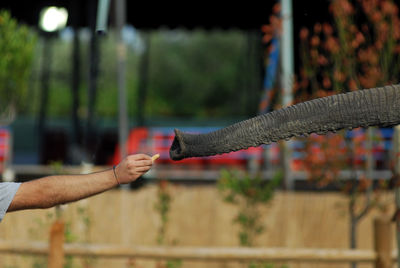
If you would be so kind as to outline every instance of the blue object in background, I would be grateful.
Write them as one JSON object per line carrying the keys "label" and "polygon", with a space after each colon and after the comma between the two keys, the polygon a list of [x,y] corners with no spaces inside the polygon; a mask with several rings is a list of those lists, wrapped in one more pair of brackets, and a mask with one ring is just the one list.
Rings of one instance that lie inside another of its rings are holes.
{"label": "blue object in background", "polygon": [[262,99],[260,103],[259,112],[261,114],[268,112],[270,109],[270,105],[272,97],[272,91],[275,81],[279,64],[280,48],[279,38],[275,37],[271,40],[272,49],[268,58],[268,62],[265,71],[265,75],[263,87],[264,87],[264,91]]}

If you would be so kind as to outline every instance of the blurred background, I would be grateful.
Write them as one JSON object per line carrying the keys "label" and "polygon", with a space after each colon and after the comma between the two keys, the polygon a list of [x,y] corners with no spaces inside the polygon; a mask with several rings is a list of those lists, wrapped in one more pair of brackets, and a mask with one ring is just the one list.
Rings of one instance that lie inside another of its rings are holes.
{"label": "blurred background", "polygon": [[[279,76],[277,60],[266,78],[266,62],[268,58],[268,42],[263,42],[262,27],[270,23],[270,17],[273,13],[273,2],[254,7],[231,6],[229,12],[222,9],[210,9],[205,5],[198,6],[194,11],[182,12],[176,7],[169,7],[162,14],[154,15],[150,4],[126,2],[120,15],[116,10],[116,3],[111,3],[109,14],[109,26],[105,35],[95,35],[97,1],[78,1],[54,2],[57,6],[62,7],[66,21],[58,28],[44,29],[40,22],[51,2],[27,3],[6,1],[1,6],[20,23],[24,23],[29,29],[29,36],[20,36],[28,40],[24,44],[25,51],[17,53],[15,61],[30,60],[20,67],[23,78],[15,76],[23,88],[16,93],[18,100],[13,106],[18,111],[14,119],[8,123],[13,133],[12,160],[13,164],[48,164],[53,161],[60,161],[66,164],[79,164],[83,161],[97,165],[111,164],[119,139],[118,132],[124,132],[124,140],[130,131],[138,127],[145,127],[150,132],[156,127],[221,127],[257,115],[264,91],[263,85],[267,77],[271,88],[276,85],[274,76]],[[297,15],[304,25],[311,25],[324,16],[320,14],[307,15],[316,8],[314,4],[308,2]],[[289,65],[293,85],[295,62],[291,59]],[[290,49],[297,58],[299,52],[292,45]],[[294,31],[299,32],[301,24],[294,24]],[[328,15],[328,3],[317,3],[324,6]],[[298,34],[294,35],[292,28],[290,35],[298,41]],[[5,90],[3,101],[11,97]],[[121,25],[117,25],[117,17],[122,19]],[[272,110],[272,105],[263,108]],[[274,104],[280,104],[280,100],[275,100]],[[169,158],[162,152],[162,158]],[[251,18],[244,18],[252,13]]]}
{"label": "blurred background", "polygon": [[[13,1],[3,0],[0,4],[0,171],[3,181],[26,181],[53,174],[87,173],[115,165],[129,153],[161,154],[150,173],[131,185],[72,205],[67,208],[8,215],[0,227],[0,238],[7,240],[19,239],[47,240],[49,224],[56,218],[63,218],[67,225],[65,236],[69,242],[112,243],[147,245],[295,247],[373,249],[372,222],[377,215],[387,218],[395,212],[395,193],[397,182],[397,133],[394,128],[378,128],[346,130],[324,136],[313,135],[217,156],[171,161],[168,153],[176,128],[192,133],[206,133],[255,116],[310,99],[361,89],[399,83],[400,25],[397,0],[267,1],[258,3],[222,4],[207,1],[183,4],[127,1],[68,0]],[[113,261],[70,261],[71,267],[210,267],[202,262],[137,263],[135,258]],[[44,267],[44,260],[33,256],[27,262],[12,254],[3,254],[0,260],[1,267]],[[283,261],[276,263],[234,263],[240,267],[334,267],[330,265]],[[224,263],[211,263],[216,267],[231,267]],[[130,225],[139,217],[144,223]],[[376,267],[369,263],[362,267]],[[102,9],[101,3],[110,5]]]}

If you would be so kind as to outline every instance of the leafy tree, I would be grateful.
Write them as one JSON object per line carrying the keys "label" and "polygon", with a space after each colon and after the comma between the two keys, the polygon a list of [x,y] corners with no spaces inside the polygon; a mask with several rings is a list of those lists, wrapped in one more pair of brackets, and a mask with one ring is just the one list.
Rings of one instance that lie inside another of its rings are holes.
{"label": "leafy tree", "polygon": [[7,116],[9,120],[11,116],[15,112],[17,108],[23,109],[24,105],[22,104],[26,101],[28,85],[28,80],[30,73],[36,37],[28,27],[20,24],[14,19],[13,19],[8,11],[2,10],[0,13],[0,95],[0,108],[1,106],[0,114],[3,114],[3,121]]}
{"label": "leafy tree", "polygon": [[[251,92],[252,88],[245,88],[243,81],[250,76],[258,75],[245,68],[244,62],[246,55],[247,38],[243,33],[236,31],[213,31],[207,32],[199,30],[190,33],[180,30],[175,31],[164,31],[153,35],[151,42],[148,103],[146,114],[153,115],[195,117],[247,116],[256,111],[247,111],[248,106],[246,103]],[[257,102],[253,106],[257,109]]]}
{"label": "leafy tree", "polygon": [[[251,33],[252,41],[245,32],[237,30],[214,30],[206,31],[199,29],[188,31],[181,29],[171,30],[164,29],[155,31],[135,33],[135,41],[127,42],[127,73],[126,78],[130,118],[134,118],[137,112],[139,81],[144,78],[146,83],[145,117],[193,117],[198,118],[221,117],[246,117],[254,115],[257,109],[257,99],[251,96],[258,96],[258,85],[248,86],[249,78],[254,80],[262,78],[256,71],[260,63],[255,52],[249,57],[249,43],[256,45],[256,33]],[[100,48],[101,52],[98,88],[96,99],[96,118],[115,118],[118,111],[118,93],[116,79],[116,46],[114,34],[112,30],[106,37],[100,39]],[[59,38],[52,41],[57,50],[57,57],[52,57],[52,82],[50,86],[48,111],[50,117],[64,117],[69,115],[71,98],[69,77],[70,69],[69,61],[72,42],[65,38]],[[87,67],[88,39],[82,30],[80,39],[81,45],[82,78],[86,77],[89,66]],[[142,78],[140,71],[140,63],[145,49],[149,49],[148,75]],[[80,94],[81,107],[85,107],[88,103],[86,90],[87,82],[82,79]],[[39,81],[37,75],[41,64],[35,64],[35,82]],[[145,35],[149,37],[150,47],[145,47],[143,40]],[[85,117],[85,108],[79,111],[80,116]],[[41,60],[40,55],[34,59],[36,63]]]}
{"label": "leafy tree", "polygon": [[[298,81],[295,88],[297,101],[303,101],[311,98],[322,97],[342,92],[381,86],[398,82],[400,69],[400,32],[397,26],[400,22],[397,6],[390,0],[375,1],[367,0],[334,0],[329,7],[333,17],[333,25],[327,22],[323,23],[317,23],[312,30],[304,28],[300,31],[302,65],[300,71]],[[365,141],[356,137],[345,143],[344,131],[339,134],[309,140],[308,145],[305,150],[309,153],[305,164],[311,178],[325,184],[337,180],[338,171],[347,167],[352,169],[352,179],[344,185],[343,190],[349,197],[350,229],[350,244],[352,248],[356,248],[356,227],[360,219],[370,210],[373,203],[371,198],[372,190],[371,178],[362,178],[358,180],[354,170],[358,167],[365,168],[365,162],[360,166],[357,162],[361,155],[371,154],[366,149],[367,143],[371,144],[373,139],[371,134]],[[366,202],[360,205],[357,200],[361,193],[366,193]],[[313,152],[318,147],[319,153]]]}

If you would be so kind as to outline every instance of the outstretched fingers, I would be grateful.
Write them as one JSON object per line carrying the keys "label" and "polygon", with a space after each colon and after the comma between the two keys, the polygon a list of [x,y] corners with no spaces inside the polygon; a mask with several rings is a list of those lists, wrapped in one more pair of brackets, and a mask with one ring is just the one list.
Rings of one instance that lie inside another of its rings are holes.
{"label": "outstretched fingers", "polygon": [[145,173],[151,169],[153,162],[151,156],[144,154],[133,154],[135,155],[130,155],[123,159],[117,167],[116,172],[121,183],[129,183],[134,181]]}

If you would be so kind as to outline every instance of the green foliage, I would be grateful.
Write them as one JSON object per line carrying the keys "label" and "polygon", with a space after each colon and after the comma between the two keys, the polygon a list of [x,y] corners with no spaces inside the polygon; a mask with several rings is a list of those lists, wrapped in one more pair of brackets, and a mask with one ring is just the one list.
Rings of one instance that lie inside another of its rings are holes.
{"label": "green foliage", "polygon": [[43,257],[40,259],[35,260],[32,266],[32,268],[46,268],[47,266],[47,261],[45,257]]}
{"label": "green foliage", "polygon": [[165,265],[166,268],[180,268],[182,265],[182,260],[178,260],[180,259],[176,260],[168,260]]}
{"label": "green foliage", "polygon": [[[146,88],[145,117],[157,117],[180,116],[202,118],[211,116],[218,117],[247,117],[255,114],[257,107],[257,97],[258,87],[249,87],[248,79],[256,80],[260,77],[252,70],[256,68],[247,68],[246,64],[252,61],[256,67],[258,62],[253,52],[250,60],[247,52],[248,36],[243,32],[235,30],[228,31],[176,30],[159,30],[146,33],[151,38],[147,77],[140,77],[140,63],[144,53],[142,48],[134,47],[131,43],[127,43],[126,80],[128,111],[131,118],[137,115],[138,88],[140,79],[145,79]],[[67,38],[59,38],[52,40],[54,51],[51,64],[51,79],[50,84],[48,114],[50,118],[56,118],[69,116],[72,102],[70,75],[71,71],[71,54],[73,42]],[[109,35],[99,39],[99,47],[100,51],[98,85],[95,108],[96,117],[109,118],[115,118],[118,112],[117,67],[115,33],[111,31]],[[82,31],[80,40],[81,82],[79,87],[80,107],[78,113],[81,118],[86,118],[86,113],[89,63],[88,58],[90,38]],[[40,74],[41,63],[43,55],[41,49],[34,60],[34,75],[31,80],[34,90],[29,108],[24,111],[24,115],[36,114],[39,108]],[[143,43],[142,33],[135,35]]]}
{"label": "green foliage", "polygon": [[159,183],[157,204],[156,202],[155,207],[156,210],[159,214],[161,222],[160,228],[158,229],[157,242],[159,245],[163,245],[165,241],[165,234],[169,218],[168,219],[168,214],[170,209],[171,197],[168,191],[167,186],[168,182],[164,180],[163,180]]}
{"label": "green foliage", "polygon": [[249,69],[244,69],[243,62],[246,56],[246,40],[245,35],[239,32],[207,32],[198,30],[190,33],[181,30],[177,31],[163,31],[153,36],[150,56],[150,76],[148,105],[146,113],[152,115],[197,117],[212,116],[229,116],[248,115],[252,111],[246,111],[246,97],[242,93],[250,88],[245,89],[242,82],[246,77],[257,74],[251,74]]}
{"label": "green foliage", "polygon": [[[83,223],[86,230],[89,231],[89,230],[91,227],[92,221],[91,221],[87,207],[83,206],[79,206],[77,209],[77,212],[79,216],[79,218]],[[85,237],[85,241],[88,242],[89,240],[89,238],[87,237]],[[86,233],[84,234],[88,234],[88,232],[84,232]]]}
{"label": "green foliage", "polygon": [[52,171],[53,176],[54,175],[57,175],[66,174],[66,170],[65,172],[64,167],[62,161],[52,161],[49,165]]}
{"label": "green foliage", "polygon": [[279,185],[282,177],[280,173],[277,173],[271,181],[266,181],[257,176],[253,177],[248,175],[241,176],[236,172],[234,172],[223,170],[220,178],[218,182],[218,187],[225,201],[238,206],[239,210],[238,214],[232,221],[240,226],[240,230],[238,235],[241,246],[253,246],[255,237],[261,234],[265,229],[264,225],[261,222],[261,215],[259,211],[259,206],[267,203],[272,199],[274,191]]}
{"label": "green foliage", "polygon": [[[166,245],[165,236],[169,219],[168,216],[170,210],[170,206],[172,199],[168,189],[168,182],[165,180],[160,180],[158,187],[158,198],[155,207],[156,211],[159,213],[161,224],[158,230],[157,239],[157,243],[160,245]],[[162,268],[160,267],[171,268],[178,268],[182,266],[182,262],[179,258],[175,260],[169,260],[164,263],[158,262],[156,267]]]}
{"label": "green foliage", "polygon": [[251,204],[263,203],[267,203],[272,197],[274,191],[279,184],[281,180],[281,174],[279,173],[269,182],[264,180],[258,176],[253,177],[248,175],[240,176],[237,172],[225,170],[222,170],[220,178],[218,182],[218,186],[224,196],[225,201],[234,204],[238,204],[244,199]]}
{"label": "green foliage", "polygon": [[[6,107],[12,105],[21,107],[22,103],[26,100],[27,95],[28,83],[36,40],[36,36],[31,32],[27,26],[20,25],[15,19],[13,19],[8,11],[2,10],[0,12],[0,97],[0,107]],[[1,109],[0,113],[4,111]]]}

